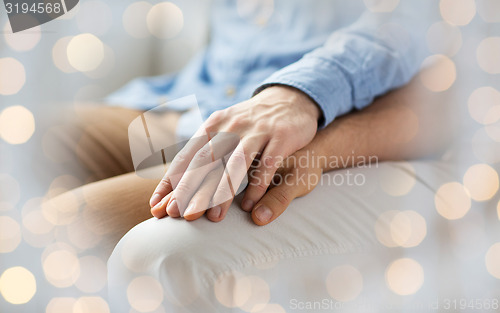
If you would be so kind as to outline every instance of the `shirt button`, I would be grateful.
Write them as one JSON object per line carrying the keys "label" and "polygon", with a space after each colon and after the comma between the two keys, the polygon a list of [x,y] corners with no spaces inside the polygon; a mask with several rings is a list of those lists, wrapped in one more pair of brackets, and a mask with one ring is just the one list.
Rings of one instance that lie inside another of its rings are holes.
{"label": "shirt button", "polygon": [[227,88],[226,86],[226,90],[225,93],[228,98],[233,97],[234,97],[234,96],[236,92],[236,88],[233,86],[228,86]]}

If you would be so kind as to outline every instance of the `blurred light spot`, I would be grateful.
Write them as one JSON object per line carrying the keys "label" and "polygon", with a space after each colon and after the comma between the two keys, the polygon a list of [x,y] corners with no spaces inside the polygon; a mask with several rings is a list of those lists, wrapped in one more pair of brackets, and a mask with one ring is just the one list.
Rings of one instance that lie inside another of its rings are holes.
{"label": "blurred light spot", "polygon": [[40,26],[37,26],[25,31],[13,34],[9,22],[6,22],[4,29],[4,38],[7,44],[12,50],[19,51],[28,51],[34,48],[39,42],[41,38],[41,30]]}
{"label": "blurred light spot", "polygon": [[414,211],[409,210],[405,211],[390,210],[381,214],[377,220],[375,226],[375,232],[379,242],[388,247],[394,247],[398,246],[407,247],[414,247],[420,244],[426,236],[427,231],[425,219],[421,215]]}
{"label": "blurred light spot", "polygon": [[217,299],[220,303],[226,307],[231,308],[240,307],[245,304],[250,297],[252,288],[250,280],[242,279],[245,277],[240,273],[235,271],[231,271],[233,272],[224,273],[219,276],[214,285],[214,292]]}
{"label": "blurred light spot", "polygon": [[469,191],[461,184],[457,182],[452,182],[444,184],[440,187],[436,193],[435,198],[435,205],[437,210],[440,215],[447,219],[453,220],[461,218],[468,212],[471,207],[471,197]]}
{"label": "blurred light spot", "polygon": [[398,245],[404,247],[414,247],[418,245],[422,242],[426,235],[427,230],[426,225],[425,219],[421,215],[414,211],[409,210],[400,212],[394,216],[391,222],[390,226],[390,230],[393,241]]}
{"label": "blurred light spot", "polygon": [[496,0],[476,0],[477,6],[477,10],[480,16],[485,22],[492,23],[500,23],[500,1]]}
{"label": "blurred light spot", "polygon": [[437,92],[444,91],[448,89],[452,86],[456,79],[456,69],[455,65],[453,61],[447,57],[443,55],[433,55],[428,57],[423,61],[419,75],[420,79],[425,87],[432,91]]}
{"label": "blurred light spot", "polygon": [[370,11],[375,12],[390,12],[394,10],[399,4],[399,0],[364,0],[365,5]]}
{"label": "blurred light spot", "polygon": [[488,37],[481,41],[476,51],[476,55],[478,63],[481,69],[486,72],[492,74],[500,74],[500,37]]}
{"label": "blurred light spot", "polygon": [[109,313],[110,311],[108,304],[102,297],[80,297],[74,304],[72,313]]}
{"label": "blurred light spot", "polygon": [[162,287],[158,281],[152,277],[148,276],[140,276],[131,281],[128,286],[127,291],[127,296],[129,304],[136,310],[140,312],[150,312],[156,310],[161,304],[163,300],[163,291]]}
{"label": "blurred light spot", "polygon": [[415,184],[416,181],[415,176],[415,171],[413,167],[410,163],[404,162],[399,162],[387,167],[386,166],[385,170],[380,172],[379,179],[381,187],[387,194],[394,196],[402,196],[408,194]]}
{"label": "blurred light spot", "polygon": [[54,225],[46,220],[41,211],[40,207],[43,202],[43,198],[32,198],[25,202],[21,211],[23,227],[22,232],[23,241],[34,247],[45,247],[54,240]]}
{"label": "blurred light spot", "polygon": [[71,313],[73,312],[73,308],[76,301],[74,298],[66,297],[53,297],[47,305],[45,313]]}
{"label": "blurred light spot", "polygon": [[450,24],[457,25],[461,26],[469,24],[474,17],[476,13],[476,8],[474,0],[440,0],[440,12],[443,19]]}
{"label": "blurred light spot", "polygon": [[245,286],[250,286],[249,295],[248,299],[240,306],[244,311],[249,312],[259,312],[269,303],[270,297],[270,290],[269,286],[265,280],[257,276],[244,276],[239,283]]}
{"label": "blurred light spot", "polygon": [[424,280],[424,271],[420,264],[414,260],[409,258],[401,258],[391,263],[388,267],[385,274],[386,282],[390,290],[399,295],[410,295],[415,293],[422,287]]}
{"label": "blurred light spot", "polygon": [[56,250],[48,254],[44,259],[42,263],[46,279],[54,286],[61,288],[72,286],[78,278],[80,274],[80,266],[79,261],[74,252],[64,249]]}
{"label": "blurred light spot", "polygon": [[492,125],[487,125],[489,126],[485,126],[485,130],[488,136],[494,141],[498,143],[500,143],[500,126]]}
{"label": "blurred light spot", "polygon": [[22,267],[13,267],[6,270],[0,277],[0,292],[6,301],[12,304],[23,304],[29,302],[35,294],[37,289],[35,276],[28,270]]}
{"label": "blurred light spot", "polygon": [[458,52],[462,45],[462,37],[461,32],[459,28],[446,22],[441,21],[436,23],[429,27],[426,38],[429,51],[435,54],[441,54],[449,56],[453,56]]}
{"label": "blurred light spot", "polygon": [[54,226],[53,224],[47,221],[40,210],[36,210],[28,213],[24,216],[22,221],[24,227],[32,233],[37,235],[46,234],[53,230]]}
{"label": "blurred light spot", "polygon": [[[42,205],[42,213],[46,220],[55,225],[66,225],[72,223],[75,219],[79,211],[80,206],[78,200],[76,196],[70,192],[66,192],[63,197],[57,197],[49,200],[45,200]],[[56,189],[49,190],[49,194],[55,195],[66,191],[65,189],[61,189],[61,192]]]}
{"label": "blurred light spot", "polygon": [[0,253],[8,253],[13,251],[17,248],[21,241],[21,229],[19,224],[15,220],[10,217],[6,216],[0,216]]}
{"label": "blurred light spot", "polygon": [[89,71],[84,73],[87,77],[95,79],[104,78],[109,75],[115,64],[115,55],[113,49],[106,45],[104,45],[104,57],[101,63],[95,70]]}
{"label": "blurred light spot", "polygon": [[30,139],[33,134],[35,130],[35,120],[33,114],[29,110],[22,106],[12,106],[8,107],[1,112],[0,119],[0,137],[5,141],[10,144],[22,144],[26,142]]}
{"label": "blurred light spot", "polygon": [[19,61],[15,59],[10,57],[0,58],[0,95],[12,95],[17,93],[23,86],[25,84],[26,78],[24,66]]}
{"label": "blurred light spot", "polygon": [[52,49],[52,58],[55,66],[60,70],[65,73],[72,73],[77,71],[69,62],[67,52],[67,48],[69,43],[73,37],[67,36],[68,37],[63,37],[58,40],[54,45]]}
{"label": "blurred light spot", "polygon": [[67,225],[66,232],[69,240],[74,246],[79,248],[85,250],[95,247],[102,239],[101,235],[96,234],[87,227],[85,223],[77,220],[77,221],[71,224]]}
{"label": "blurred light spot", "polygon": [[489,86],[488,86],[478,88],[472,92],[468,100],[468,105],[469,113],[473,119],[480,123],[485,125],[494,123],[500,119],[500,92],[494,88]]}
{"label": "blurred light spot", "polygon": [[[9,175],[0,173],[0,207],[5,207],[9,208],[17,204],[20,198],[20,188],[19,184],[16,179]],[[2,119],[0,116],[0,122]]]}
{"label": "blurred light spot", "polygon": [[110,7],[105,2],[97,0],[88,0],[81,3],[80,6],[80,11],[76,18],[77,25],[79,30],[84,33],[91,33],[97,35],[102,35],[108,32],[112,25],[113,15]]}
{"label": "blurred light spot", "polygon": [[147,15],[147,26],[150,32],[156,37],[163,39],[169,39],[175,37],[182,29],[184,24],[184,20],[182,11],[174,4],[170,2],[162,2],[153,6],[150,10]]}
{"label": "blurred light spot", "polygon": [[273,14],[274,12],[274,0],[237,0],[237,10],[240,17],[251,20],[258,25],[265,26]]}
{"label": "blurred light spot", "polygon": [[84,72],[95,70],[100,65],[104,58],[104,46],[100,39],[93,35],[88,33],[82,34],[76,36],[71,39],[67,46],[67,57],[71,66],[79,71]]}
{"label": "blurred light spot", "polygon": [[395,247],[399,245],[393,240],[393,236],[391,232],[391,227],[392,221],[397,214],[400,212],[395,210],[391,210],[382,213],[378,218],[375,224],[375,233],[377,238],[379,242],[385,246],[390,247]]}
{"label": "blurred light spot", "polygon": [[500,279],[500,242],[496,243],[490,247],[486,254],[485,259],[486,267],[489,273],[494,277],[498,279]]}
{"label": "blurred light spot", "polygon": [[127,7],[123,15],[123,26],[127,33],[136,38],[144,38],[150,35],[146,21],[147,14],[151,10],[152,6],[149,2],[143,1],[137,1],[139,2],[134,2]]}
{"label": "blurred light spot", "polygon": [[78,279],[75,284],[76,287],[83,292],[90,293],[96,293],[100,291],[105,287],[106,283],[107,272],[106,265],[101,259],[95,256],[85,256],[80,259],[80,275]]}
{"label": "blurred light spot", "polygon": [[490,166],[486,164],[477,164],[470,167],[465,174],[463,180],[464,185],[468,190],[470,192],[471,198],[477,201],[485,201],[491,199],[495,195],[498,190],[499,186],[499,180],[498,173]]}
{"label": "blurred light spot", "polygon": [[354,300],[361,292],[363,288],[363,278],[361,273],[354,267],[350,265],[342,265],[334,268],[328,275],[326,279],[326,285],[329,295],[333,298],[338,301],[345,302]]}

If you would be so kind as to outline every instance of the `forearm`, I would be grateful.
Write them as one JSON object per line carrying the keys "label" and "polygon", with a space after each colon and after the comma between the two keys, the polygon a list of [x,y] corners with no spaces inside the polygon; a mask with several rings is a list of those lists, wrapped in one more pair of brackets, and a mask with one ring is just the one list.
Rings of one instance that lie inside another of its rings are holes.
{"label": "forearm", "polygon": [[[379,161],[390,160],[400,160],[420,157],[435,153],[446,146],[452,136],[455,123],[452,117],[450,97],[448,93],[433,93],[424,88],[417,77],[408,85],[375,100],[371,106],[361,111],[351,113],[336,120],[317,134],[312,142],[304,149],[315,151],[315,156],[323,156],[322,170],[327,171],[337,169],[341,167],[351,167],[361,157],[369,158],[375,156]],[[343,162],[330,162],[331,156]]]}

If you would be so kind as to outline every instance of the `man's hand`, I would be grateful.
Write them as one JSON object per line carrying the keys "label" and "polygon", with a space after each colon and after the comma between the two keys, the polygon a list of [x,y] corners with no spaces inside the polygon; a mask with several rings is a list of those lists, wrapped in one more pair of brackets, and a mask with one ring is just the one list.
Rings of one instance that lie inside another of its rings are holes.
{"label": "man's hand", "polygon": [[[317,133],[315,137],[307,146],[288,157],[279,170],[274,184],[257,204],[252,212],[252,219],[258,225],[265,225],[276,219],[287,207],[294,198],[306,195],[315,187],[322,173],[345,167],[355,166],[354,162],[359,157],[366,159],[376,155],[378,161],[391,160],[402,160],[425,156],[445,150],[451,141],[458,124],[454,113],[454,102],[450,100],[450,92],[436,94],[423,87],[417,77],[408,85],[379,98],[368,108],[342,116]],[[330,160],[341,160],[341,162],[330,162]]]}
{"label": "man's hand", "polygon": [[[305,94],[295,88],[284,86],[272,86],[250,99],[223,110],[214,112],[204,123],[193,137],[174,159],[166,174],[157,187],[150,200],[151,212],[155,217],[160,218],[169,215],[173,217],[183,216],[189,220],[197,219],[208,209],[208,218],[213,221],[219,221],[223,219],[236,192],[252,163],[257,159],[259,166],[254,168],[247,188],[242,206],[247,211],[252,210],[265,193],[281,161],[305,146],[314,138],[317,128],[317,122],[321,113],[319,107]],[[226,154],[231,156],[219,164],[216,160],[223,160]],[[235,134],[237,141],[233,140],[228,134]]]}
{"label": "man's hand", "polygon": [[321,179],[324,164],[320,164],[311,158],[318,158],[319,154],[311,147],[307,147],[295,153],[286,159],[276,173],[273,180],[271,187],[256,205],[252,212],[252,218],[255,224],[262,226],[271,222],[284,212],[294,198],[305,196],[314,189]]}

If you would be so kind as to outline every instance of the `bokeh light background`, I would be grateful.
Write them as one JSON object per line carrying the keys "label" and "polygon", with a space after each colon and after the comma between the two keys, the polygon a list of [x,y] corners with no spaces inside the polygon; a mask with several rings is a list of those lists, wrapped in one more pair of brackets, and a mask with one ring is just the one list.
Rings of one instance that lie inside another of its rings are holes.
{"label": "bokeh light background", "polygon": [[[73,208],[69,204],[66,212],[54,212],[42,205],[44,197],[62,193],[82,183],[69,175],[52,177],[33,167],[34,159],[45,156],[42,144],[44,134],[39,131],[37,121],[58,108],[84,102],[95,102],[135,77],[156,75],[179,70],[206,42],[209,2],[190,0],[165,2],[155,1],[117,1],[87,0],[59,19],[15,35],[11,33],[4,9],[0,9],[0,140],[0,312],[82,312],[104,313],[109,311],[106,295],[106,261],[98,256],[81,252],[98,241],[99,233],[68,227],[64,234],[58,231],[60,225],[71,225]],[[453,90],[456,114],[460,116],[460,136],[443,160],[453,162],[458,176],[435,189],[435,210],[447,226],[442,230],[450,239],[449,257],[458,260],[462,282],[472,277],[488,287],[482,297],[500,297],[500,195],[499,191],[500,135],[500,0],[441,0],[436,2],[435,15],[441,20],[428,28],[427,43],[431,56],[424,61],[425,65],[439,60],[440,66],[422,74],[419,78],[427,88],[436,93]],[[429,222],[418,211],[392,210],[388,208],[373,225],[374,235],[386,247],[417,248],[429,233]],[[410,295],[419,291],[425,279],[426,266],[414,258],[399,258],[386,266],[385,285],[397,295]],[[331,298],[344,301],[356,298],[362,288],[361,274],[352,264],[334,268],[324,280]],[[161,287],[143,277],[133,282],[129,288],[139,290],[146,285],[157,291],[148,295],[154,299],[144,306],[139,299],[129,299],[139,313],[157,310],[162,298]],[[395,174],[380,181],[381,190],[394,197],[405,196],[413,187],[416,180]],[[248,312],[254,311],[248,294],[230,299],[219,293],[216,284],[214,293],[223,305],[239,307]],[[269,299],[269,291],[264,280],[255,276],[246,276],[240,283],[260,291],[255,297]],[[366,7],[374,11],[392,11],[398,4],[399,0],[364,0]],[[258,312],[286,312],[282,306],[269,303]],[[273,13],[272,1],[266,1],[268,15]],[[347,290],[337,282],[348,281],[352,284]],[[406,172],[419,171],[408,164]],[[244,13],[248,0],[240,1]],[[463,289],[475,290],[473,285]]]}

